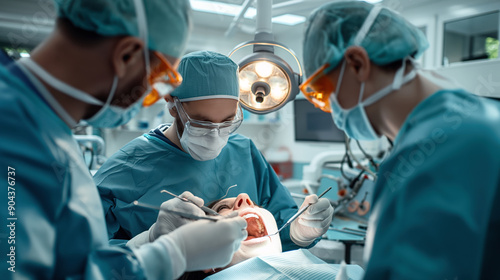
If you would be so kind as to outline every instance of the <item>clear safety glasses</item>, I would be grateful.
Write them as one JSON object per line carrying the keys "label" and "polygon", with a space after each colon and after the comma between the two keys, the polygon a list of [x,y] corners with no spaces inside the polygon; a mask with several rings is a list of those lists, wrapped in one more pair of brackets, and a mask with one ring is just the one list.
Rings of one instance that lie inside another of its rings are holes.
{"label": "clear safety glasses", "polygon": [[155,88],[155,84],[163,84],[168,87],[172,90],[178,86],[182,83],[182,77],[162,54],[156,51],[152,53],[160,60],[160,63],[153,69],[151,71],[148,78],[148,81],[152,88],[152,90],[145,98],[143,102],[143,106],[146,107],[152,105],[167,94],[170,90],[166,90],[165,93],[161,94],[158,89]]}
{"label": "clear safety glasses", "polygon": [[331,84],[325,75],[325,69],[329,68],[330,64],[325,64],[315,72],[303,83],[299,87],[302,92],[307,99],[318,108],[326,112],[331,113],[332,111],[329,99],[334,90]]}
{"label": "clear safety glasses", "polygon": [[238,103],[236,115],[233,120],[220,123],[214,123],[207,121],[202,121],[193,119],[187,114],[178,98],[174,98],[174,103],[185,129],[190,135],[195,136],[203,136],[211,133],[216,130],[220,136],[227,136],[235,131],[241,124],[243,120],[243,113],[241,108]]}

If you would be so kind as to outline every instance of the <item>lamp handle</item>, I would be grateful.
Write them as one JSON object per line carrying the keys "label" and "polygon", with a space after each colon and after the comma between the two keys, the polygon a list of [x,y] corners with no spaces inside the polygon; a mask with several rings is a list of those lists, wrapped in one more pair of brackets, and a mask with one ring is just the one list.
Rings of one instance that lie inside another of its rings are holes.
{"label": "lamp handle", "polygon": [[277,47],[283,49],[292,55],[296,62],[298,66],[299,71],[299,75],[301,78],[303,74],[301,65],[297,57],[293,51],[286,47],[286,46],[276,42],[270,41],[269,42],[265,41],[248,41],[242,43],[238,45],[232,50],[228,56],[229,57],[230,57],[237,51],[245,47],[256,45],[263,45]]}

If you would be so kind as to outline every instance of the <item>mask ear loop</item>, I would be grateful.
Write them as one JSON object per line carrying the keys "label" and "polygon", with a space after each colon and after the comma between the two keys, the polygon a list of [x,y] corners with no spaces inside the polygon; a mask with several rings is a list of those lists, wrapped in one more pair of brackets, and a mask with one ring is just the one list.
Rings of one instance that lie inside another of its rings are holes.
{"label": "mask ear loop", "polygon": [[339,77],[337,81],[337,85],[335,91],[331,96],[330,98],[332,98],[332,96],[337,99],[337,103],[338,102],[338,98],[337,97],[339,93],[340,89],[344,74],[346,66],[346,60],[344,59],[342,63],[341,69],[339,75]]}
{"label": "mask ear loop", "polygon": [[360,87],[360,91],[358,100],[358,104],[361,104],[362,103],[362,99],[364,95],[364,92],[365,82],[362,82]]}

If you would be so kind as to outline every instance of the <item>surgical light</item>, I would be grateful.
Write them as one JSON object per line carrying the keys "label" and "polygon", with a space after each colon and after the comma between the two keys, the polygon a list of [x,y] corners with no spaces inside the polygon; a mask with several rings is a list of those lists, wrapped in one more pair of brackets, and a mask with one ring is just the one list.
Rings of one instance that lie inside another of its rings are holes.
{"label": "surgical light", "polygon": [[[279,43],[274,41],[274,37],[271,31],[271,15],[272,1],[266,0],[257,0],[257,30],[253,41],[245,42],[235,47],[229,55],[229,58],[236,52],[245,47],[253,46],[253,53],[245,57],[239,62],[240,102],[243,108],[253,113],[260,114],[266,114],[277,110],[284,106],[289,101],[294,100],[299,91],[299,85],[301,81],[302,73],[301,66],[295,54],[285,46]],[[295,63],[298,65],[299,73],[295,73],[290,65],[283,59],[279,56],[275,54],[275,47],[284,50],[293,57]]]}

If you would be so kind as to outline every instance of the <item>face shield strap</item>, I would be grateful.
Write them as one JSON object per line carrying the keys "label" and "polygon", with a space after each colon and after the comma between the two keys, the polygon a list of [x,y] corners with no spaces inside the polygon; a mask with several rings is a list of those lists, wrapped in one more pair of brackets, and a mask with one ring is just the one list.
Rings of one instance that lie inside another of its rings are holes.
{"label": "face shield strap", "polygon": [[134,4],[135,6],[138,25],[139,37],[144,43],[144,53],[146,72],[147,76],[145,77],[149,77],[150,71],[149,53],[148,40],[148,31],[147,27],[146,16],[144,8],[143,0],[134,0]]}
{"label": "face shield strap", "polygon": [[[359,46],[366,36],[366,35],[373,24],[378,15],[382,9],[382,6],[374,6],[371,10],[360,29],[357,34],[353,42],[353,45],[357,45]],[[324,69],[322,73],[327,74],[336,68],[339,65],[332,62],[329,62],[330,66]],[[342,77],[344,72],[342,69],[341,72],[340,77]],[[338,91],[339,86],[338,84],[336,92]],[[343,69],[346,66],[342,65]]]}
{"label": "face shield strap", "polygon": [[[172,103],[171,108],[173,108],[175,107],[180,120],[183,126],[187,126],[186,125],[189,121],[189,117],[182,106],[182,104],[180,100],[176,97],[174,97],[174,101]],[[170,103],[169,101],[168,105]]]}
{"label": "face shield strap", "polygon": [[171,110],[171,109],[175,107],[175,105],[174,101],[170,102],[167,102],[167,109]]}
{"label": "face shield strap", "polygon": [[376,18],[380,12],[382,8],[381,6],[374,6],[371,10],[357,34],[353,42],[354,45],[360,45],[368,33],[369,30],[373,24]]}

